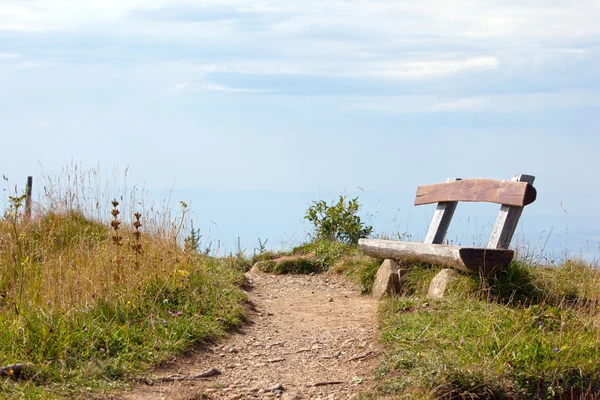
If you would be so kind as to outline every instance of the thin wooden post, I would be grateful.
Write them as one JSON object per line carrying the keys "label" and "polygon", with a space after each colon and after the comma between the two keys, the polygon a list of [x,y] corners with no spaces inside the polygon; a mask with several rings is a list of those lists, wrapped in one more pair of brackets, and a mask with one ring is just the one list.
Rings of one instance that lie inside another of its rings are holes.
{"label": "thin wooden post", "polygon": [[25,213],[25,217],[28,221],[31,217],[32,201],[32,190],[33,178],[32,176],[28,176],[27,180],[26,189],[26,194]]}
{"label": "thin wooden post", "polygon": [[[457,206],[459,202],[439,202],[436,209],[426,236],[423,243],[430,244],[442,244],[447,232],[450,223]],[[462,178],[449,178],[446,182],[451,182],[460,181]]]}
{"label": "thin wooden post", "polygon": [[[524,207],[514,206],[502,205],[500,210],[487,247],[491,249],[506,249],[509,247]],[[532,185],[536,176],[521,174],[513,176],[512,181],[522,182],[526,182]]]}

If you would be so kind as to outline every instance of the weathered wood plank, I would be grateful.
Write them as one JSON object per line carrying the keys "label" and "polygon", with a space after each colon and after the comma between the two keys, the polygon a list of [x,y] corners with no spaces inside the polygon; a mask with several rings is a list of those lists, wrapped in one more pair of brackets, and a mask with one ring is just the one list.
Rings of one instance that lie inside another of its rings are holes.
{"label": "weathered wood plank", "polygon": [[[501,207],[489,241],[487,247],[491,249],[507,249],[510,245],[519,220],[523,211],[523,207],[518,206],[504,205],[504,203]],[[531,185],[534,183],[535,177],[531,175],[520,174],[522,175],[515,175],[512,180],[516,182],[525,182]]]}
{"label": "weathered wood plank", "polygon": [[371,239],[359,239],[359,248],[366,254],[377,258],[410,261],[418,261],[453,267],[469,273],[478,273],[486,275],[500,271],[508,266],[514,256],[514,251],[510,250],[498,249],[475,248],[443,245]]}
{"label": "weathered wood plank", "polygon": [[537,193],[534,187],[530,184],[526,182],[505,181],[501,180],[483,179],[478,178],[476,179],[465,179],[460,181],[426,185],[422,185],[418,187],[414,205],[428,204],[440,202],[460,201],[475,202],[489,202],[513,206],[524,206],[530,204],[535,201]]}
{"label": "weathered wood plank", "polygon": [[[426,236],[423,243],[434,244],[442,244],[447,232],[448,228],[458,204],[458,202],[440,202],[438,204],[430,225]],[[453,182],[461,180],[460,178],[449,178],[446,182]]]}

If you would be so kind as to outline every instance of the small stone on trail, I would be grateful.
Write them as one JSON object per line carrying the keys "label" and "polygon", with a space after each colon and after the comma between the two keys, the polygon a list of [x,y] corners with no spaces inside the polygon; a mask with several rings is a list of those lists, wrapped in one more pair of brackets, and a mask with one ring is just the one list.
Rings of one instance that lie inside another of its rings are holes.
{"label": "small stone on trail", "polygon": [[239,353],[239,350],[235,347],[231,347],[229,351],[231,353]]}
{"label": "small stone on trail", "polygon": [[338,351],[336,353],[330,356],[323,356],[320,358],[325,359],[330,359],[337,358],[342,355],[342,352]]}
{"label": "small stone on trail", "polygon": [[266,389],[268,391],[274,392],[278,391],[282,391],[281,392],[285,390],[282,384],[280,383],[279,383],[275,385]]}
{"label": "small stone on trail", "polygon": [[291,392],[287,393],[284,393],[282,397],[282,400],[300,400],[301,398],[299,394],[295,392]]}
{"label": "small stone on trail", "polygon": [[334,301],[332,297],[331,299],[330,297],[329,302],[333,302]]}

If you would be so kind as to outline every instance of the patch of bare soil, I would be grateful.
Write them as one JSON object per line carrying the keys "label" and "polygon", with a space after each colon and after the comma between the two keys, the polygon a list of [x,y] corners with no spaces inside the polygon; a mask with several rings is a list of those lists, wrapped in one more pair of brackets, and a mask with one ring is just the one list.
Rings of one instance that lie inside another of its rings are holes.
{"label": "patch of bare soil", "polygon": [[241,333],[233,334],[221,342],[152,373],[147,382],[135,385],[131,391],[110,397],[125,400],[180,399],[349,399],[356,398],[358,393],[371,387],[379,359],[377,340],[376,317],[377,302],[369,297],[361,296],[357,287],[342,277],[328,274],[314,275],[271,275],[253,271],[246,274],[252,289],[248,296],[256,308],[249,315],[251,323],[245,326]]}

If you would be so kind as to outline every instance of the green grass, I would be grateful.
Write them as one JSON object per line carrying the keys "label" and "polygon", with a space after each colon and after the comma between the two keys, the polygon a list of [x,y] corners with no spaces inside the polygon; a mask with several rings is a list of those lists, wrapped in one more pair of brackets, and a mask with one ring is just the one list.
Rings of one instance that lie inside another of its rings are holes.
{"label": "green grass", "polygon": [[177,223],[150,217],[141,217],[143,225],[138,236],[128,222],[128,218],[119,219],[118,229],[108,221],[98,220],[79,208],[52,207],[50,212],[41,207],[30,220],[24,219],[19,199],[13,199],[4,217],[0,221],[0,367],[21,363],[27,366],[21,380],[0,378],[0,392],[3,398],[78,398],[129,385],[135,376],[142,375],[149,366],[157,365],[207,340],[217,338],[244,321],[245,315],[243,304],[246,298],[240,287],[245,281],[241,270],[230,267],[231,260],[213,258],[195,251],[186,251],[181,244]]}
{"label": "green grass", "polygon": [[321,272],[321,266],[315,261],[310,259],[299,257],[287,257],[281,260],[266,260],[258,262],[258,267],[262,272],[277,274],[308,274]]}
{"label": "green grass", "polygon": [[338,259],[330,270],[333,272],[342,274],[359,285],[362,294],[366,294],[370,293],[378,270],[381,265],[382,261],[377,259],[366,256],[361,253],[352,253]]}
{"label": "green grass", "polygon": [[470,399],[565,398],[597,398],[600,394],[600,270],[580,262],[567,262],[561,266],[550,268],[531,267],[516,261],[505,271],[492,278],[482,280],[476,276],[459,275],[448,296],[442,300],[432,301],[425,297],[428,281],[439,271],[438,267],[415,265],[406,277],[408,287],[406,295],[385,300],[380,307],[382,334],[381,338],[386,350],[386,355],[380,369],[376,395],[389,395],[398,398],[466,398]]}

